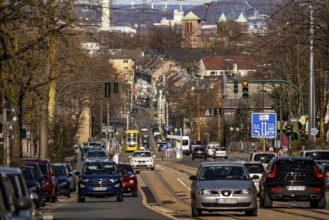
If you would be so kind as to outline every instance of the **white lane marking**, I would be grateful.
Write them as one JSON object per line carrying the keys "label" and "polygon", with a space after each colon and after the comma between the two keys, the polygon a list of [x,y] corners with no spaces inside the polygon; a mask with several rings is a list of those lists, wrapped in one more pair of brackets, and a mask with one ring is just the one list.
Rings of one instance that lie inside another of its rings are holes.
{"label": "white lane marking", "polygon": [[163,170],[167,170],[166,169],[162,167],[158,164],[155,166]]}
{"label": "white lane marking", "polygon": [[190,189],[181,179],[177,178],[178,181],[186,188],[190,191],[191,191],[191,187]]}
{"label": "white lane marking", "polygon": [[44,217],[43,215],[43,220],[53,220],[53,215],[45,215]]}

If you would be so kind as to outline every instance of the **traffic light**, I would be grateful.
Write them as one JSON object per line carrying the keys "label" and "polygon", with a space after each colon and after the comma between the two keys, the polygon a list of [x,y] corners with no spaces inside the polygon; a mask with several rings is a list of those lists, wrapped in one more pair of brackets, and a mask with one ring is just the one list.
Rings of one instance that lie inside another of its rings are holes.
{"label": "traffic light", "polygon": [[286,126],[286,133],[288,136],[291,135],[291,126],[292,125],[288,124]]}
{"label": "traffic light", "polygon": [[237,94],[238,92],[238,81],[236,80],[234,80],[234,93]]}
{"label": "traffic light", "polygon": [[223,108],[221,106],[219,109],[219,115],[222,116],[223,116],[224,112]]}
{"label": "traffic light", "polygon": [[105,98],[110,98],[111,94],[111,83],[107,82],[105,84]]}
{"label": "traffic light", "polygon": [[247,99],[249,95],[248,92],[248,81],[246,80],[245,79],[242,83],[242,94],[243,98]]}
{"label": "traffic light", "polygon": [[240,116],[240,109],[238,107],[236,110],[236,118],[239,118]]}
{"label": "traffic light", "polygon": [[119,93],[119,83],[118,82],[114,82],[114,93],[117,93],[115,94]]}
{"label": "traffic light", "polygon": [[301,129],[300,132],[301,141],[304,145],[304,143],[306,139],[305,129]]}

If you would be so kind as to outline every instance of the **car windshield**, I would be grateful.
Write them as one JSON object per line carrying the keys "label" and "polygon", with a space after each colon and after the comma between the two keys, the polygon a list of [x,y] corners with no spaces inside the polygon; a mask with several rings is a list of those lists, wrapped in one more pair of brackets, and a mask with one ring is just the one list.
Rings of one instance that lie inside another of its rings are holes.
{"label": "car windshield", "polygon": [[22,169],[22,174],[23,172],[24,179],[29,180],[34,180],[36,179],[35,174],[33,168],[26,168]]}
{"label": "car windshield", "polygon": [[49,172],[49,167],[47,163],[39,163],[39,164],[42,174],[48,174],[49,173],[48,170]]}
{"label": "car windshield", "polygon": [[242,166],[210,166],[208,167],[204,167],[201,172],[200,175],[199,179],[200,181],[219,180],[249,180],[249,176],[248,174]]}
{"label": "car windshield", "polygon": [[261,164],[245,164],[245,166],[247,169],[249,173],[261,173],[265,172],[264,166]]}
{"label": "car windshield", "polygon": [[306,161],[300,160],[294,161],[289,160],[285,161],[277,161],[276,166],[277,172],[288,172],[303,171],[314,172],[314,165],[313,161]]}
{"label": "car windshield", "polygon": [[268,154],[258,153],[260,154],[255,154],[254,157],[254,159],[252,160],[257,161],[262,161],[260,162],[264,163],[268,164],[271,159],[277,155],[273,154]]}
{"label": "car windshield", "polygon": [[310,157],[316,160],[328,160],[329,158],[329,152],[319,151],[316,151],[312,152],[307,152],[305,153],[305,157]]}
{"label": "car windshield", "polygon": [[103,151],[90,151],[87,153],[87,157],[106,157],[106,153]]}
{"label": "car windshield", "polygon": [[66,172],[64,167],[54,166],[54,170],[58,177],[59,176],[67,176]]}
{"label": "car windshield", "polygon": [[133,168],[131,166],[123,165],[118,165],[119,171],[124,174],[132,175],[134,172],[133,173]]}
{"label": "car windshield", "polygon": [[194,151],[205,151],[205,148],[201,147],[196,147],[195,146]]}
{"label": "car windshield", "polygon": [[133,155],[133,157],[151,157],[151,153],[149,152],[134,152]]}
{"label": "car windshield", "polygon": [[93,164],[88,163],[90,164],[86,164],[83,169],[83,173],[86,174],[102,173],[109,174],[114,174],[118,173],[117,165],[116,167],[114,164],[110,164],[102,163],[97,164],[91,163]]}
{"label": "car windshield", "polygon": [[19,175],[15,174],[8,174],[8,176],[11,182],[14,189],[15,194],[16,198],[25,197],[27,196],[27,193],[26,188],[22,187],[24,186],[23,180]]}

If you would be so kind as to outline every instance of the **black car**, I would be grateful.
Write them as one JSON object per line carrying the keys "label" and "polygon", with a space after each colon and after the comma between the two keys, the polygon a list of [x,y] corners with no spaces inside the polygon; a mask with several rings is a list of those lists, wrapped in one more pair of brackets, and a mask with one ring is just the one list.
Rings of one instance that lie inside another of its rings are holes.
{"label": "black car", "polygon": [[53,168],[57,176],[58,185],[57,190],[58,188],[57,194],[66,196],[69,198],[71,194],[71,184],[72,178],[69,177],[69,174],[65,164],[55,164],[57,163],[53,164]]}
{"label": "black car", "polygon": [[[28,190],[31,192],[33,192],[39,195],[43,193],[43,186],[40,186],[34,167],[28,166],[24,166],[21,168]],[[40,208],[41,206],[41,202],[40,200],[36,200],[35,203],[36,208]]]}
{"label": "black car", "polygon": [[[44,200],[44,178],[40,167],[38,163],[34,162],[24,161],[24,166],[33,167],[35,175],[36,175],[36,180],[40,188],[34,189],[37,190],[33,192],[36,192],[38,194],[39,200],[38,204],[37,204],[37,208],[39,208],[38,206],[42,206],[45,205]],[[28,188],[30,183],[27,182]]]}
{"label": "black car", "polygon": [[196,158],[201,158],[207,160],[207,151],[206,147],[194,147],[192,153],[192,160],[194,160]]}
{"label": "black car", "polygon": [[324,209],[326,206],[325,183],[325,174],[321,172],[315,162],[312,158],[300,157],[285,156],[283,157],[276,157],[271,160],[268,166],[268,170],[264,174],[260,182],[260,207],[271,208],[273,201],[310,201],[310,208],[319,208]]}

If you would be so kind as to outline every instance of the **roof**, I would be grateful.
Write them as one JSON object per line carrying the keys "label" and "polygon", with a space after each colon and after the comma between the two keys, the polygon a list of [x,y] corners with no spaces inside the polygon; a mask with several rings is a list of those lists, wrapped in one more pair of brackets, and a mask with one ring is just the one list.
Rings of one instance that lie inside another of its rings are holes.
{"label": "roof", "polygon": [[246,18],[244,17],[243,13],[240,13],[239,17],[236,19],[236,22],[241,23],[247,23],[248,22]]}
{"label": "roof", "polygon": [[207,166],[218,166],[216,165],[220,166],[218,165],[229,166],[233,165],[236,166],[245,166],[241,163],[236,161],[214,161],[210,162],[204,162],[200,165],[204,167]]}
{"label": "roof", "polygon": [[200,18],[191,11],[186,15],[186,16],[181,19],[183,20],[200,20]]}
{"label": "roof", "polygon": [[19,174],[21,173],[21,170],[19,168],[7,167],[0,167],[0,172],[8,173],[12,173]]}
{"label": "roof", "polygon": [[227,18],[224,13],[222,13],[218,21],[219,22],[227,22]]}
{"label": "roof", "polygon": [[231,55],[233,56],[227,55],[216,55],[212,56],[203,56],[202,59],[203,62],[206,70],[223,70],[227,69],[228,65],[231,63],[236,63],[238,67],[239,70],[244,69],[255,69],[255,62],[250,56],[242,55]]}
{"label": "roof", "polygon": [[293,160],[303,160],[314,161],[313,158],[309,157],[295,156],[283,156],[279,157],[276,157],[276,160],[280,161]]}

